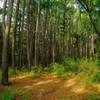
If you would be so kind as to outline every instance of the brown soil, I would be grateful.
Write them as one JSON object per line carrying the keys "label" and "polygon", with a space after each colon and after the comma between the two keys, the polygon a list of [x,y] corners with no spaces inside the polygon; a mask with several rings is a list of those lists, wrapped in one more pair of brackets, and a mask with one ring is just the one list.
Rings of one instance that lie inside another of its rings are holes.
{"label": "brown soil", "polygon": [[[86,88],[81,85],[81,83],[78,78],[74,77],[67,79],[63,78],[59,78],[54,75],[46,73],[40,76],[41,77],[34,78],[25,76],[21,76],[21,75],[17,77],[13,78],[10,79],[13,81],[12,87],[18,88],[22,87],[28,89],[28,93],[26,95],[28,96],[29,100],[88,100],[87,94],[90,94],[96,91],[97,91],[97,87],[93,86]],[[15,100],[22,100],[22,96],[17,96],[16,95]],[[0,90],[1,92],[3,87],[0,87],[2,89]]]}

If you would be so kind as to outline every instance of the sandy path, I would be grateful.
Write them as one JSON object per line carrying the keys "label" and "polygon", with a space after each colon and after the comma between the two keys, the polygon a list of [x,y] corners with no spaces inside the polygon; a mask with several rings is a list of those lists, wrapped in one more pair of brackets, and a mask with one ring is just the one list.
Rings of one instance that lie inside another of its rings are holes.
{"label": "sandy path", "polygon": [[[30,91],[26,94],[29,98],[29,100],[88,100],[87,94],[90,94],[96,90],[96,88],[95,87],[85,88],[82,87],[78,78],[74,78],[74,77],[69,79],[61,78],[55,77],[57,76],[50,74],[46,73],[44,74],[40,77],[34,78],[31,77],[31,78],[24,76],[20,76],[16,77],[16,79],[13,78],[12,80],[13,82],[13,87],[22,87],[27,89]],[[17,95],[16,100],[22,100],[21,97],[22,96],[18,96]]]}
{"label": "sandy path", "polygon": [[[87,88],[86,88],[81,85],[81,81],[79,80],[83,80],[76,77],[74,77],[67,79],[69,78],[59,78],[54,75],[47,73],[45,73],[43,74],[39,77],[36,78],[30,77],[26,75],[20,75],[16,77],[11,78],[12,83],[13,81],[12,87],[15,88],[24,88],[28,90],[28,93],[20,96],[15,95],[15,100],[87,100],[91,100],[88,95],[90,95],[94,93],[98,93],[97,91],[97,87],[93,86],[91,86]],[[4,87],[0,87],[2,91],[3,88]],[[100,100],[100,99],[92,99],[95,100]],[[22,98],[24,96],[26,97],[23,99]],[[28,99],[26,98],[27,96],[28,98]]]}

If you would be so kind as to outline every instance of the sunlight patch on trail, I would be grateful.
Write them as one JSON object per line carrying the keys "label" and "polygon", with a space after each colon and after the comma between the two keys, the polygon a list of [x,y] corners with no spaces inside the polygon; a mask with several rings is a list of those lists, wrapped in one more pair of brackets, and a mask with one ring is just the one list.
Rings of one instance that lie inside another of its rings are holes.
{"label": "sunlight patch on trail", "polygon": [[89,92],[83,87],[77,86],[78,87],[74,87],[72,90],[73,92],[79,94]]}
{"label": "sunlight patch on trail", "polygon": [[53,80],[49,80],[45,81],[41,81],[37,83],[34,84],[34,82],[31,86],[29,85],[25,86],[25,88],[31,89],[36,86],[43,85],[53,82]]}
{"label": "sunlight patch on trail", "polygon": [[[29,98],[30,96],[30,100],[59,100],[59,98],[64,97],[71,96],[69,97],[74,96],[72,97],[76,96],[78,99],[79,100],[79,99],[78,95],[79,96],[83,98],[82,94],[85,94],[90,93],[90,92],[95,90],[95,86],[93,89],[90,85],[91,88],[88,88],[81,86],[81,79],[80,79],[77,77],[72,77],[68,79],[55,76],[55,75],[47,73],[43,73],[40,77],[35,77],[37,78],[31,77],[29,77],[33,75],[32,74],[28,75],[29,74],[24,74],[16,76],[15,78],[11,78],[13,82],[15,82],[13,86],[14,87],[22,87],[28,90],[29,91],[28,94]],[[97,86],[100,87],[100,85]],[[73,100],[75,99],[70,99]],[[20,98],[19,100],[21,100]]]}
{"label": "sunlight patch on trail", "polygon": [[13,80],[19,80],[24,79],[29,77],[29,75],[25,75],[21,76],[16,76],[10,79]]}
{"label": "sunlight patch on trail", "polygon": [[53,82],[53,80],[49,80],[45,81],[41,81],[33,85],[36,85],[34,86],[45,84]]}
{"label": "sunlight patch on trail", "polygon": [[69,80],[65,82],[65,87],[67,87],[67,88],[75,85],[76,83],[76,78],[71,78],[73,79],[69,79]]}

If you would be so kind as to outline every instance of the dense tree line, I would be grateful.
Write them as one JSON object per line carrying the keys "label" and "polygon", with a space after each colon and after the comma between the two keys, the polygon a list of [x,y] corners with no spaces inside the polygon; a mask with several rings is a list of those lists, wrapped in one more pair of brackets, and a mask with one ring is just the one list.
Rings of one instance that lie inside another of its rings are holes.
{"label": "dense tree line", "polygon": [[0,51],[3,51],[0,54],[0,61],[1,59],[1,55],[2,53],[2,84],[5,84],[4,85],[8,84],[8,66],[12,66],[12,67],[16,73],[16,68],[19,69],[23,67],[23,66],[29,70],[31,70],[33,66],[37,66],[42,65],[40,66],[46,67],[53,63],[58,62],[60,63],[62,60],[68,57],[77,59],[78,58],[88,58],[99,57],[100,29],[99,31],[100,25],[100,15],[99,17],[100,7],[99,8],[100,1],[98,0],[4,0],[4,2],[2,14],[3,14],[2,21],[1,26],[2,24],[2,30],[0,25],[0,30],[2,34],[0,34]]}

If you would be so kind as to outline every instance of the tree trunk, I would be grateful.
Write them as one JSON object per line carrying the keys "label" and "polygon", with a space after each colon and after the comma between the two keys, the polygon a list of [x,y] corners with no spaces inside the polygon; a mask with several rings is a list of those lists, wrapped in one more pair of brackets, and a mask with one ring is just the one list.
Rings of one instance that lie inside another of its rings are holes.
{"label": "tree trunk", "polygon": [[31,70],[31,66],[30,53],[30,39],[29,41],[30,33],[29,35],[30,31],[30,20],[31,22],[30,17],[30,10],[31,0],[28,1],[27,16],[27,59],[28,65],[28,69]]}
{"label": "tree trunk", "polygon": [[22,23],[21,28],[20,39],[21,37],[19,47],[20,47],[19,60],[19,67],[23,66],[22,65],[22,60],[23,56],[22,58],[23,54],[22,56],[23,43],[23,39],[24,27],[24,21],[25,17],[24,19],[25,14],[24,16],[25,12],[26,0],[24,0],[23,3],[22,18]]}
{"label": "tree trunk", "polygon": [[35,54],[34,61],[34,65],[37,66],[37,57],[38,53],[37,55],[38,42],[37,44],[38,40],[37,42],[39,29],[39,24],[41,11],[41,0],[38,0],[38,12],[37,19],[36,26],[35,39]]}
{"label": "tree trunk", "polygon": [[15,43],[16,39],[17,27],[18,16],[19,8],[20,0],[17,0],[17,4],[15,14],[15,18],[13,31],[12,36],[12,66],[14,69],[14,73],[16,73],[15,66],[16,66],[15,63]]}
{"label": "tree trunk", "polygon": [[12,16],[8,16],[11,14],[9,14],[11,9],[10,8],[9,4],[10,6],[10,0],[8,2],[8,15],[6,15],[7,10],[6,12],[7,6],[7,0],[4,0],[4,4],[3,13],[3,44],[2,57],[2,84],[5,85],[9,85],[8,78],[8,66],[7,62],[8,54],[7,55],[8,47],[8,37],[9,29],[10,17]]}

